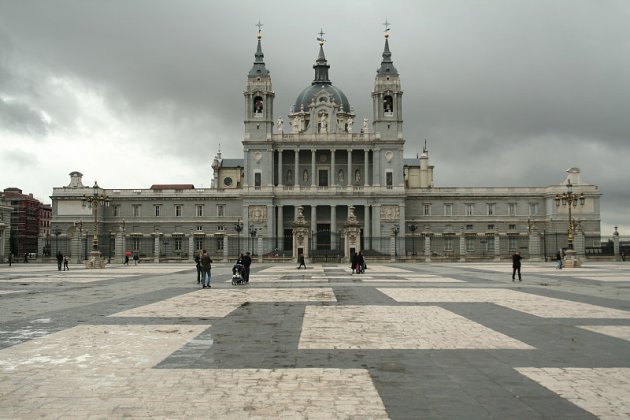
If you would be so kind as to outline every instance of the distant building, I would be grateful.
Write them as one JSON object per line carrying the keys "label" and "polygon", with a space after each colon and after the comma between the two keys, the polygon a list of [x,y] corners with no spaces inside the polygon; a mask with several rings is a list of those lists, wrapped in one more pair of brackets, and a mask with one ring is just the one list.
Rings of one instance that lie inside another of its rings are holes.
{"label": "distant building", "polygon": [[0,193],[0,262],[6,262],[10,253],[11,222],[11,214],[12,208],[8,202],[6,201],[3,193]]}
{"label": "distant building", "polygon": [[[363,250],[369,255],[388,257],[421,257],[438,259],[505,258],[518,249],[523,255],[535,258],[551,255],[567,244],[568,213],[565,207],[556,207],[555,196],[565,191],[567,182],[571,182],[574,191],[585,195],[586,204],[575,209],[572,214],[579,220],[576,247],[583,256],[585,247],[600,242],[599,188],[583,181],[579,169],[571,168],[563,182],[543,187],[435,187],[427,145],[411,154],[416,158],[404,158],[403,97],[400,75],[394,66],[387,36],[371,94],[373,114],[371,124],[368,118],[357,119],[354,110],[345,94],[331,82],[322,39],[315,63],[313,81],[299,93],[285,121],[274,113],[274,92],[259,36],[254,62],[245,82],[243,158],[227,159],[218,151],[211,165],[213,176],[210,188],[196,188],[191,184],[154,185],[147,189],[98,189],[110,198],[111,206],[100,211],[97,222],[100,250],[106,254],[108,250],[121,257],[124,252],[133,252],[156,261],[173,258],[190,259],[201,247],[230,259],[245,249],[257,254],[296,256],[300,251],[311,257],[332,258]],[[53,189],[53,221],[61,228],[69,250],[78,253],[87,230],[94,231],[91,211],[80,206],[82,195],[92,194],[92,189],[83,185],[81,172],[71,172],[69,185]],[[458,170],[464,178],[469,168],[463,167]]]}
{"label": "distant building", "polygon": [[42,210],[43,204],[31,194],[23,194],[21,189],[17,188],[5,188],[3,193],[5,201],[11,206],[10,252],[14,255],[21,259],[26,254],[31,254],[36,255],[38,252],[38,244],[40,229],[40,213]]}

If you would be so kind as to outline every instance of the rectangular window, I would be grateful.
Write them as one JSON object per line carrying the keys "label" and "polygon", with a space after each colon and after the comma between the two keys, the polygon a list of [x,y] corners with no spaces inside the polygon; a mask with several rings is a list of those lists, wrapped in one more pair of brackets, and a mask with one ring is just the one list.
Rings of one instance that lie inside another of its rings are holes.
{"label": "rectangular window", "polygon": [[486,251],[489,252],[489,253],[494,251],[494,245],[495,241],[494,237],[489,237],[487,238],[486,239],[487,243],[486,244]]}
{"label": "rectangular window", "polygon": [[199,231],[203,231],[203,226],[199,225],[197,227],[196,225],[196,230]]}
{"label": "rectangular window", "polygon": [[508,203],[508,215],[511,216],[515,216],[516,214],[516,210],[517,206],[516,203]]}
{"label": "rectangular window", "polygon": [[204,239],[202,238],[196,238],[195,240],[195,244],[196,248],[195,248],[197,251],[203,249],[204,247]]}
{"label": "rectangular window", "polygon": [[196,205],[196,213],[197,217],[202,217],[203,215],[203,205]]}
{"label": "rectangular window", "polygon": [[219,217],[223,217],[225,214],[225,205],[217,205],[217,216]]}
{"label": "rectangular window", "polygon": [[494,224],[488,224],[487,227],[488,230],[494,230],[495,226]]}
{"label": "rectangular window", "polygon": [[453,239],[452,237],[448,237],[446,238],[445,239],[445,250],[448,251],[453,251]]}
{"label": "rectangular window", "polygon": [[178,217],[182,217],[182,205],[175,205],[175,216]]}
{"label": "rectangular window", "polygon": [[509,230],[514,230],[512,231],[516,230],[516,225],[514,224],[509,224],[508,229]]}
{"label": "rectangular window", "polygon": [[181,251],[182,249],[182,239],[178,238],[174,240],[174,247],[175,251]]}
{"label": "rectangular window", "polygon": [[530,215],[534,216],[538,215],[538,203],[530,203],[529,209],[530,211]]}
{"label": "rectangular window", "polygon": [[473,252],[475,249],[475,238],[466,238],[466,251],[469,252]]}
{"label": "rectangular window", "polygon": [[161,215],[161,207],[160,205],[156,205],[155,208],[155,215],[156,217],[160,217]]}
{"label": "rectangular window", "polygon": [[223,225],[218,225],[217,227],[217,231],[224,231],[225,229]]}
{"label": "rectangular window", "polygon": [[254,175],[254,185],[256,190],[260,190],[261,189],[262,181],[262,176],[261,172],[255,172]]}
{"label": "rectangular window", "polygon": [[222,237],[217,237],[216,240],[217,251],[219,251],[224,249],[224,237],[220,236]]}
{"label": "rectangular window", "polygon": [[115,205],[114,207],[113,205],[113,216],[115,217],[119,217],[120,215],[120,207],[119,205]]}
{"label": "rectangular window", "polygon": [[470,216],[474,215],[474,204],[465,204],[465,206],[466,216]]}
{"label": "rectangular window", "polygon": [[140,238],[133,238],[133,249],[137,251],[140,250],[140,245],[141,241]]}
{"label": "rectangular window", "polygon": [[495,203],[488,203],[487,206],[487,215],[489,216],[491,216],[495,215],[496,210],[495,209]]}
{"label": "rectangular window", "polygon": [[424,204],[424,216],[431,216],[431,204]]}
{"label": "rectangular window", "polygon": [[141,215],[141,205],[134,205],[132,206],[133,212],[133,217],[140,217]]}
{"label": "rectangular window", "polygon": [[444,215],[447,216],[452,216],[453,214],[453,204],[449,203],[448,204],[444,204]]}
{"label": "rectangular window", "polygon": [[466,230],[473,230],[473,225],[471,224],[467,224],[466,226]]}
{"label": "rectangular window", "polygon": [[385,175],[386,175],[386,189],[392,189],[393,187],[393,172],[391,171],[387,171]]}

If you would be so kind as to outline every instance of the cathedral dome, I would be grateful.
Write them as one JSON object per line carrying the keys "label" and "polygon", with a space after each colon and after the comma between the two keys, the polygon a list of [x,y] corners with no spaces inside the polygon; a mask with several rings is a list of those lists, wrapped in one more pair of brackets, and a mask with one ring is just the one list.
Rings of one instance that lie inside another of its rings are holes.
{"label": "cathedral dome", "polygon": [[319,97],[321,97],[322,90],[325,91],[330,100],[335,102],[340,108],[340,112],[350,112],[350,104],[345,94],[341,90],[329,83],[327,84],[313,84],[304,89],[298,96],[293,107],[295,112],[302,111],[308,111],[311,103]]}

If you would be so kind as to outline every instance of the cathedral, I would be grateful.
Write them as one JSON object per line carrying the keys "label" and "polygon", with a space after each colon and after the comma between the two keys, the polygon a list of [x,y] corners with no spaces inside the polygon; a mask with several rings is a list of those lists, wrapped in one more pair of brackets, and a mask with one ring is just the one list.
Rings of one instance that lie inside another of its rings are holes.
{"label": "cathedral", "polygon": [[[580,256],[600,242],[599,187],[583,182],[579,168],[570,168],[561,182],[543,187],[435,187],[427,146],[413,158],[405,157],[405,138],[403,130],[403,94],[401,78],[393,62],[388,29],[372,89],[372,118],[356,121],[354,110],[344,92],[332,83],[321,36],[315,61],[313,81],[298,94],[285,120],[274,112],[274,95],[271,76],[264,59],[262,40],[259,31],[253,65],[247,74],[244,92],[243,158],[223,158],[220,149],[212,162],[213,179],[210,188],[196,188],[191,184],[156,184],[149,188],[119,189],[83,185],[81,172],[71,172],[69,185],[53,189],[53,224],[61,230],[62,246],[79,261],[85,258],[93,236],[102,254],[118,258],[130,252],[153,261],[190,259],[202,247],[226,261],[245,251],[264,258],[304,256],[322,260],[346,258],[359,250],[376,258],[435,260],[504,259],[517,250],[531,259],[541,259],[572,243]],[[97,213],[80,203],[89,195],[104,196],[108,205]],[[578,207],[559,205],[558,197],[569,190],[582,195]]]}

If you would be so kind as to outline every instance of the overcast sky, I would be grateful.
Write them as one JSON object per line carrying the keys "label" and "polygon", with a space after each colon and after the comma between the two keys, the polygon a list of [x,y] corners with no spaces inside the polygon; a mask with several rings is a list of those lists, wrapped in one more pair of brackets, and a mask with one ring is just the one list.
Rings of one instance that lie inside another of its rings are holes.
{"label": "overcast sky", "polygon": [[583,181],[601,187],[602,234],[609,235],[617,224],[622,235],[630,235],[630,0],[538,0],[287,1],[123,0],[0,0],[0,188],[17,187],[49,204],[52,188],[68,185],[70,171],[82,171],[85,185],[97,181],[103,188],[146,188],[155,183],[193,183],[197,188],[211,185],[211,163],[220,145],[225,158],[242,158],[245,81],[254,59],[259,18],[263,25],[263,50],[275,92],[274,113],[285,118],[298,93],[313,81],[313,67],[318,52],[317,33],[323,28],[331,81],[346,94],[358,117],[371,119],[371,92],[383,49],[383,21],[391,22],[390,48],[403,85],[405,156],[414,157],[427,138],[435,186],[546,186],[563,182],[567,168],[581,167]]}

